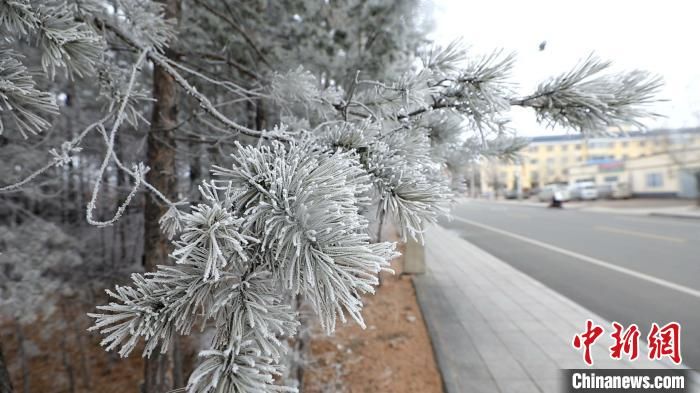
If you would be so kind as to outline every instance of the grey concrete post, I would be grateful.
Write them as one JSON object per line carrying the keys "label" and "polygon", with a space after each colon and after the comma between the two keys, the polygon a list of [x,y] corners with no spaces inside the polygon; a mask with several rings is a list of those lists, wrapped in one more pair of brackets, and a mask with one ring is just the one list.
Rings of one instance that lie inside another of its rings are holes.
{"label": "grey concrete post", "polygon": [[406,242],[404,256],[404,266],[403,273],[412,274],[425,274],[425,249],[424,245],[414,240],[410,239]]}

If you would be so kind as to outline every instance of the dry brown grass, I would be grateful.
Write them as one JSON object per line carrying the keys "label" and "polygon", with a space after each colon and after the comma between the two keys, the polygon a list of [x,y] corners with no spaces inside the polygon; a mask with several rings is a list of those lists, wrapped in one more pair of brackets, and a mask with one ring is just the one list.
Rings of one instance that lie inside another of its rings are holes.
{"label": "dry brown grass", "polygon": [[311,362],[304,371],[304,393],[337,392],[359,393],[372,392],[403,393],[407,392],[438,393],[443,391],[442,383],[434,357],[430,339],[417,302],[411,278],[400,274],[402,262],[399,258],[391,264],[397,275],[383,274],[383,283],[375,295],[365,297],[363,314],[367,327],[366,331],[353,322],[338,327],[333,337],[327,337],[321,332],[315,333],[310,346]]}

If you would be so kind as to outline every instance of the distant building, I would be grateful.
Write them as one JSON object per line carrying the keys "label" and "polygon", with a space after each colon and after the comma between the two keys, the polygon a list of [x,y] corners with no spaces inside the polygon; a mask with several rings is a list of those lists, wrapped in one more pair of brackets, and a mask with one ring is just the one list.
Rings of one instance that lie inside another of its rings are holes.
{"label": "distant building", "polygon": [[624,135],[605,137],[587,138],[579,134],[536,137],[531,139],[530,145],[522,150],[520,159],[513,162],[486,160],[480,166],[481,193],[499,194],[506,190],[514,190],[519,186],[524,190],[535,189],[551,183],[571,184],[582,181],[592,181],[599,185],[617,182],[627,182],[635,195],[663,195],[687,197],[694,197],[697,192],[694,173],[700,170],[700,128],[675,130],[658,130],[646,132],[630,132]]}

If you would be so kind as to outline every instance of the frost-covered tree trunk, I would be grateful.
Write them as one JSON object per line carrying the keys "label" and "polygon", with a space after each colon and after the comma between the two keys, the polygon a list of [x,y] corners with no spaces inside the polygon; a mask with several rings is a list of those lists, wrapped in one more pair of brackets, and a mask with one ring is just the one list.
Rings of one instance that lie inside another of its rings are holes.
{"label": "frost-covered tree trunk", "polygon": [[[146,180],[170,199],[176,192],[176,174],[175,165],[176,153],[174,147],[173,129],[177,123],[178,87],[172,76],[156,64],[153,71],[153,95],[154,99],[150,130],[148,135],[147,164],[151,169],[146,175]],[[143,264],[146,272],[156,271],[158,265],[168,264],[170,250],[170,243],[160,229],[159,219],[169,208],[153,197],[146,197],[144,216],[144,249]],[[161,354],[157,350],[152,356],[145,359],[143,393],[164,393],[176,386],[181,386],[184,382],[174,380],[177,375],[181,375],[181,371],[174,370],[174,360],[177,356],[177,346],[168,354]],[[167,18],[178,19],[181,11],[180,0],[163,0],[164,12]]]}
{"label": "frost-covered tree trunk", "polygon": [[[173,130],[177,122],[177,115],[178,87],[172,76],[165,71],[161,66],[155,65],[153,72],[153,95],[154,99],[150,130],[148,135],[147,164],[151,169],[146,176],[146,180],[165,195],[170,197],[176,192],[175,156]],[[154,271],[158,265],[167,264],[170,249],[168,239],[161,233],[158,221],[168,208],[154,198],[146,198],[145,211],[145,247],[143,264],[146,271]],[[179,0],[167,0],[165,9],[168,17],[176,17],[179,13]]]}

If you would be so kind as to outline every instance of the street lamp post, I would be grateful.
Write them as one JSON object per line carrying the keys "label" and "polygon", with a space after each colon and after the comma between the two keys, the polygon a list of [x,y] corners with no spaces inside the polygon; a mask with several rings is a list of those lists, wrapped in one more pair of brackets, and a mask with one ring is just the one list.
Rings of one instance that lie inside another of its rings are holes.
{"label": "street lamp post", "polygon": [[522,171],[522,163],[520,159],[516,159],[516,169],[515,173],[516,187],[516,192],[517,200],[520,201],[522,200],[522,179],[521,175]]}

